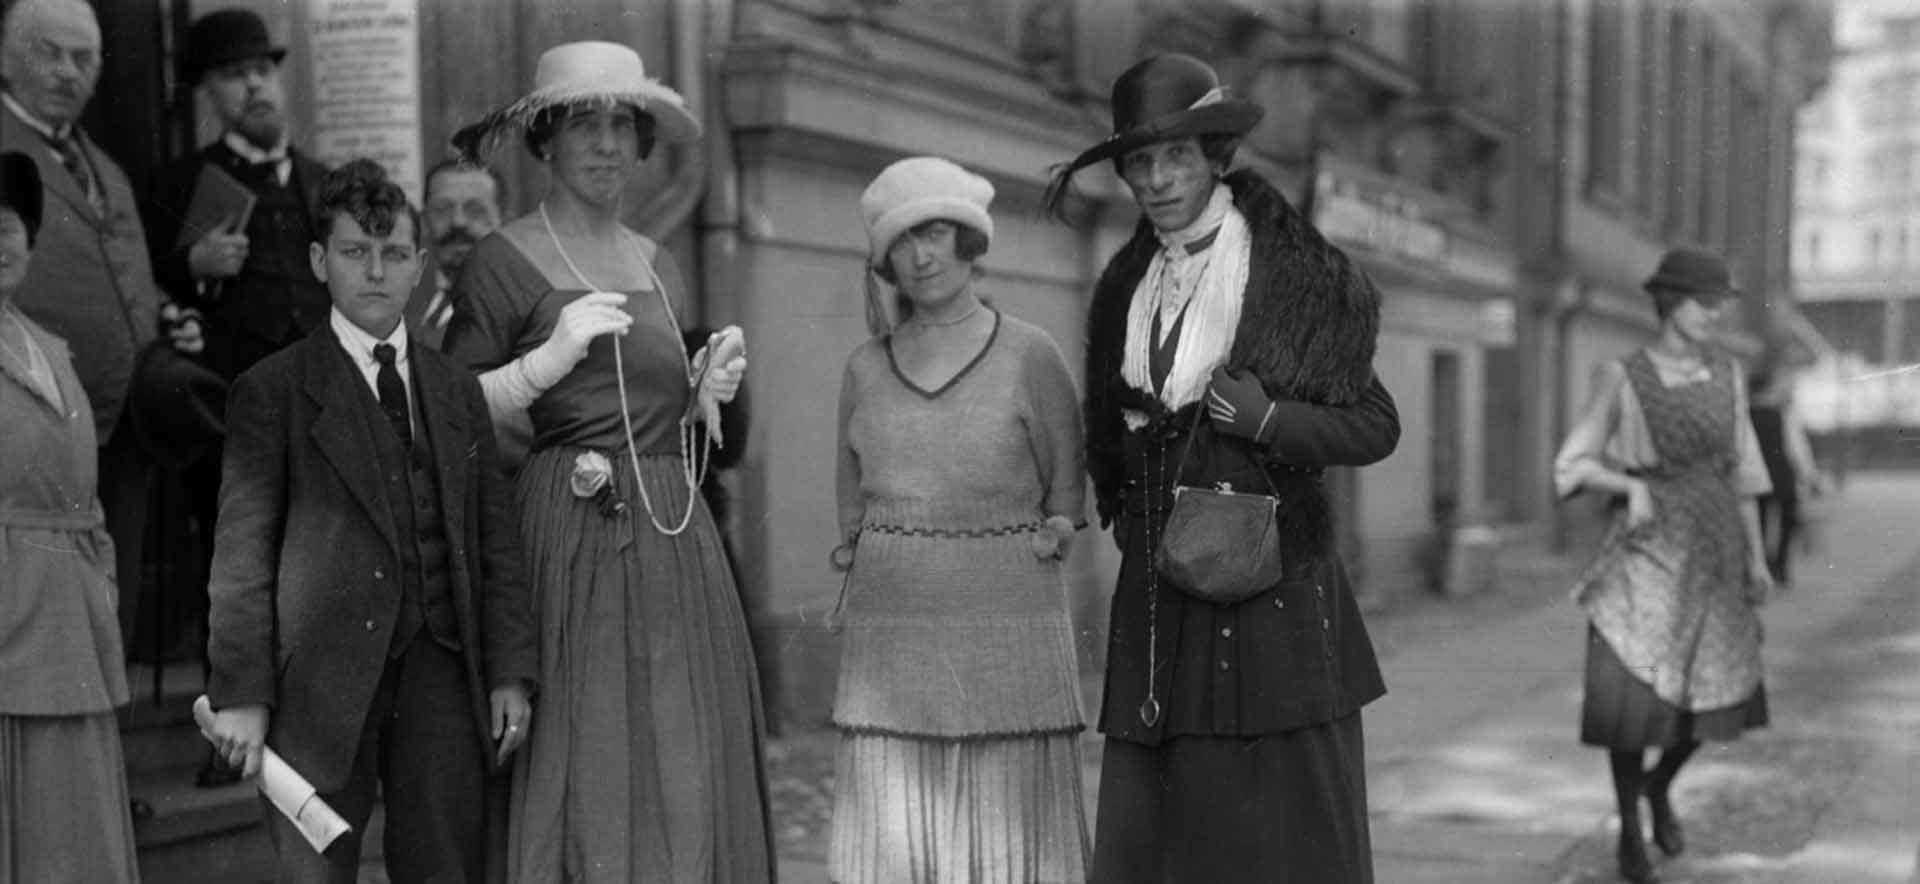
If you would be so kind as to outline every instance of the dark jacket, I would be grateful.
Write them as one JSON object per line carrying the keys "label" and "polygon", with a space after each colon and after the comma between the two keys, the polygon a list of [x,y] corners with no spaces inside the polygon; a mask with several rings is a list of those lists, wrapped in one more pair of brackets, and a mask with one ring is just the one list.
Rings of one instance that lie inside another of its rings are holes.
{"label": "dark jacket", "polygon": [[[209,696],[216,709],[253,703],[273,706],[268,743],[322,792],[339,789],[349,773],[369,705],[385,668],[400,601],[401,553],[371,430],[356,399],[365,383],[330,329],[324,326],[306,339],[264,360],[239,378],[233,388],[210,591]],[[416,343],[410,353],[419,416],[440,476],[444,528],[449,544],[451,594],[464,650],[471,704],[483,742],[492,731],[487,719],[489,690],[515,679],[537,681],[536,637],[509,488],[502,478],[491,424],[478,382],[446,357]]]}
{"label": "dark jacket", "polygon": [[[1113,524],[1125,557],[1112,606],[1107,681],[1100,728],[1111,736],[1150,744],[1177,734],[1257,736],[1333,720],[1385,693],[1345,568],[1334,550],[1333,509],[1320,477],[1324,467],[1375,463],[1394,451],[1400,430],[1393,400],[1372,373],[1380,295],[1366,278],[1259,176],[1242,170],[1227,177],[1252,239],[1248,288],[1226,367],[1251,372],[1276,402],[1274,440],[1267,448],[1216,434],[1204,420],[1191,435],[1193,450],[1184,474],[1185,484],[1229,482],[1242,489],[1272,489],[1280,499],[1279,517],[1287,579],[1273,589],[1235,606],[1190,601],[1164,578],[1155,578],[1155,697],[1166,711],[1152,727],[1138,713],[1147,696],[1149,641],[1147,553],[1161,526],[1198,405],[1170,414],[1152,394],[1134,389],[1121,377],[1128,308],[1158,243],[1146,221],[1108,265],[1096,289],[1089,322],[1085,410],[1089,465],[1102,524]],[[1124,416],[1129,409],[1147,417],[1146,425],[1129,431]]]}
{"label": "dark jacket", "polygon": [[[124,172],[77,125],[73,131],[102,195],[102,209],[96,210],[46,140],[10,110],[0,108],[0,150],[22,152],[34,161],[44,188],[43,216],[26,276],[14,298],[22,312],[70,345],[74,366],[93,409],[98,445],[107,446],[125,409],[140,354],[156,337],[161,296],[150,270],[146,240],[133,191]],[[136,543],[124,537],[118,543]]]}
{"label": "dark jacket", "polygon": [[288,151],[293,167],[287,183],[296,203],[278,231],[265,208],[257,205],[244,231],[250,237],[248,256],[238,275],[203,288],[194,282],[187,260],[187,249],[176,244],[199,179],[206,165],[218,166],[245,184],[255,177],[250,164],[220,140],[162,170],[157,176],[146,209],[146,224],[156,280],[176,303],[203,311],[208,363],[230,380],[263,357],[326,322],[331,303],[324,287],[312,274],[307,248],[316,236],[312,215],[326,167],[297,150]]}

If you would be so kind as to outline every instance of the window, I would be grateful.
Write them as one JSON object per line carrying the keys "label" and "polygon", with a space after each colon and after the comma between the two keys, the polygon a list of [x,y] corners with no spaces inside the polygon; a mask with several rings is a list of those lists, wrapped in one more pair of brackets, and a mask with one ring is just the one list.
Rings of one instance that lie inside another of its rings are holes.
{"label": "window", "polygon": [[1597,0],[1590,7],[1591,18],[1588,67],[1588,143],[1589,187],[1597,191],[1619,194],[1622,189],[1622,162],[1621,149],[1624,133],[1622,122],[1625,84],[1622,74],[1624,17],[1619,4],[1605,0]]}

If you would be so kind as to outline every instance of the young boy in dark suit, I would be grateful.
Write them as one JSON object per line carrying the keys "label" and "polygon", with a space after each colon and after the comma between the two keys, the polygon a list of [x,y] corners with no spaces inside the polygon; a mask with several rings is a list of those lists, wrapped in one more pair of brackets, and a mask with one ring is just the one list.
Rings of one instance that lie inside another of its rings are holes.
{"label": "young boy in dark suit", "polygon": [[363,832],[378,792],[386,804],[385,859],[393,882],[478,882],[484,879],[487,776],[525,740],[537,663],[531,604],[522,577],[518,535],[487,409],[476,379],[428,347],[410,346],[402,312],[424,266],[417,211],[375,162],[359,159],[329,174],[321,187],[310,264],[333,301],[330,319],[312,335],[243,373],[233,384],[211,587],[208,694],[217,714],[211,737],[229,762],[254,775],[263,745],[270,745],[355,828],[323,854],[315,854],[281,815],[268,811],[283,882],[355,882]]}

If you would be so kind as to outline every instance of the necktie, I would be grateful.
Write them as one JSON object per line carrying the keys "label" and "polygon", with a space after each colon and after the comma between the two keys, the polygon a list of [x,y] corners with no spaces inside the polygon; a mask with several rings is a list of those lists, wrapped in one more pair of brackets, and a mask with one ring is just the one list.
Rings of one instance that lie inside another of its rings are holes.
{"label": "necktie", "polygon": [[396,350],[391,344],[382,343],[375,345],[374,354],[379,366],[376,378],[376,388],[382,409],[394,431],[404,444],[411,445],[409,406],[405,387],[396,369]]}
{"label": "necktie", "polygon": [[100,209],[100,197],[90,167],[75,138],[69,133],[66,137],[48,138],[48,143],[58,154],[63,166],[73,178],[88,201],[96,210]]}

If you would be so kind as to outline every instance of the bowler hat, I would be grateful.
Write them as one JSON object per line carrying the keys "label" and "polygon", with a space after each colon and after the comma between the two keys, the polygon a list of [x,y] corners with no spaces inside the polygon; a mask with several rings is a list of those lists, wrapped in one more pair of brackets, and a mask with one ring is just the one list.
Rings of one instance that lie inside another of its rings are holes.
{"label": "bowler hat", "polygon": [[9,151],[0,155],[0,204],[12,208],[26,225],[30,241],[38,230],[42,219],[43,189],[35,162],[23,153]]}
{"label": "bowler hat", "polygon": [[187,83],[198,83],[207,73],[236,62],[257,58],[267,58],[277,63],[284,59],[287,51],[285,47],[273,45],[264,22],[255,12],[243,9],[223,9],[206,14],[192,23],[185,42],[184,73]]}
{"label": "bowler hat", "polygon": [[175,471],[190,466],[225,436],[225,406],[229,387],[224,379],[191,358],[175,350],[167,340],[149,343],[136,368],[127,406],[138,441],[159,466]]}
{"label": "bowler hat", "polygon": [[1698,248],[1682,246],[1670,249],[1663,257],[1655,273],[1642,284],[1647,292],[1666,291],[1684,294],[1726,297],[1739,295],[1741,291],[1732,284],[1729,268],[1723,259],[1715,253]]}
{"label": "bowler hat", "polygon": [[1072,171],[1151,143],[1190,136],[1244,134],[1259,122],[1264,112],[1258,104],[1228,97],[1213,68],[1199,59],[1185,54],[1171,53],[1151,56],[1123,72],[1113,85],[1110,103],[1114,132],[1108,138],[1083,152],[1069,165]]}

